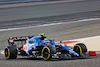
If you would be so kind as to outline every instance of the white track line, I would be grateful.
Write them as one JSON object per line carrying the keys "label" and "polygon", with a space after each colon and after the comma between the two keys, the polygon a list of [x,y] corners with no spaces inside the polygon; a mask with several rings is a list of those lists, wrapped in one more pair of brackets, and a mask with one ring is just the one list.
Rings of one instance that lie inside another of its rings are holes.
{"label": "white track line", "polygon": [[0,54],[3,54],[4,56],[4,50],[0,50]]}
{"label": "white track line", "polygon": [[24,27],[14,28],[2,29],[0,29],[0,31],[7,31],[14,30],[25,29],[29,28],[40,27],[49,26],[62,24],[74,23],[78,23],[86,21],[99,20],[100,20],[100,18],[89,18],[91,19],[86,19],[74,21],[65,22],[57,23],[46,24],[33,26]]}
{"label": "white track line", "polygon": [[[35,2],[26,3],[22,3],[12,4],[0,5],[0,8],[6,8],[19,7],[31,6],[36,5],[40,5],[53,4],[61,3],[70,2],[81,1],[79,0],[61,0],[63,1],[58,0],[60,1],[55,1],[43,2],[37,2],[33,3]],[[83,1],[85,0],[80,0]]]}
{"label": "white track line", "polygon": [[96,38],[100,38],[100,35],[96,36],[95,36],[83,38],[70,40],[68,41],[82,41],[92,39]]}

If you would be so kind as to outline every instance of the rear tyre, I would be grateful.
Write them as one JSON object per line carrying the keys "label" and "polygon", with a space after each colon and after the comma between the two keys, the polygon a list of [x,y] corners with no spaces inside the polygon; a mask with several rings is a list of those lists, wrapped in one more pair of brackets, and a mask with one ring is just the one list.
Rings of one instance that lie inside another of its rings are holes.
{"label": "rear tyre", "polygon": [[49,47],[45,46],[42,50],[42,55],[44,60],[49,60],[53,57],[51,57],[51,52]]}
{"label": "rear tyre", "polygon": [[80,56],[83,54],[87,53],[87,46],[86,48],[85,44],[81,43],[79,43],[75,45],[73,49],[73,51],[77,52],[79,55]]}
{"label": "rear tyre", "polygon": [[17,48],[14,46],[7,46],[5,49],[5,53],[4,51],[6,59],[16,59],[17,57]]}

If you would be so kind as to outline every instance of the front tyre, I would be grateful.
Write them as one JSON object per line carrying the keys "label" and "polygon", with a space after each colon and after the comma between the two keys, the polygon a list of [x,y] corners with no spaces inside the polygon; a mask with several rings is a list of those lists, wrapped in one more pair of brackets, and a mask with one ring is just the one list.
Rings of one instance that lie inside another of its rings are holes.
{"label": "front tyre", "polygon": [[17,48],[14,46],[7,46],[4,51],[6,59],[16,59],[17,57]]}
{"label": "front tyre", "polygon": [[42,49],[42,55],[44,60],[50,60],[52,58],[51,55],[50,48],[46,46]]}
{"label": "front tyre", "polygon": [[86,48],[85,44],[81,43],[79,43],[75,45],[73,49],[73,51],[77,52],[79,55],[80,56],[83,54],[87,53],[87,46]]}

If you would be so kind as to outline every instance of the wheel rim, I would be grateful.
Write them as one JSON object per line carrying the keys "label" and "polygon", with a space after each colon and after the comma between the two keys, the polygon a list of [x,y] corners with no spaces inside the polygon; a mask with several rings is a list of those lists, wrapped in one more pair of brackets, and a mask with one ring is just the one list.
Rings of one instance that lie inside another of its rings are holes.
{"label": "wheel rim", "polygon": [[47,48],[45,48],[43,52],[43,57],[46,58],[48,57],[49,53]]}
{"label": "wheel rim", "polygon": [[79,55],[80,54],[80,50],[79,47],[76,46],[75,49],[75,53],[76,51]]}
{"label": "wheel rim", "polygon": [[50,49],[48,47],[44,47],[42,51],[42,55],[44,60],[46,60],[50,59]]}
{"label": "wheel rim", "polygon": [[6,59],[9,59],[10,55],[10,52],[8,48],[6,46],[5,51],[5,55]]}
{"label": "wheel rim", "polygon": [[8,49],[6,47],[5,52],[5,57],[8,57]]}
{"label": "wheel rim", "polygon": [[82,51],[81,47],[79,45],[75,45],[74,47],[74,51],[78,53],[80,56],[82,52]]}

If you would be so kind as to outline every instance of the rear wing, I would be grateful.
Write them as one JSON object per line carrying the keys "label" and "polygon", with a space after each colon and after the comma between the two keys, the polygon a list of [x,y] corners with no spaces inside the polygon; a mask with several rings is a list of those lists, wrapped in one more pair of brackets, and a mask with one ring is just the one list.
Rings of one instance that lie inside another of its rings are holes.
{"label": "rear wing", "polygon": [[14,42],[23,41],[25,41],[29,38],[33,36],[23,36],[21,37],[9,37],[8,42],[9,45],[14,45]]}

